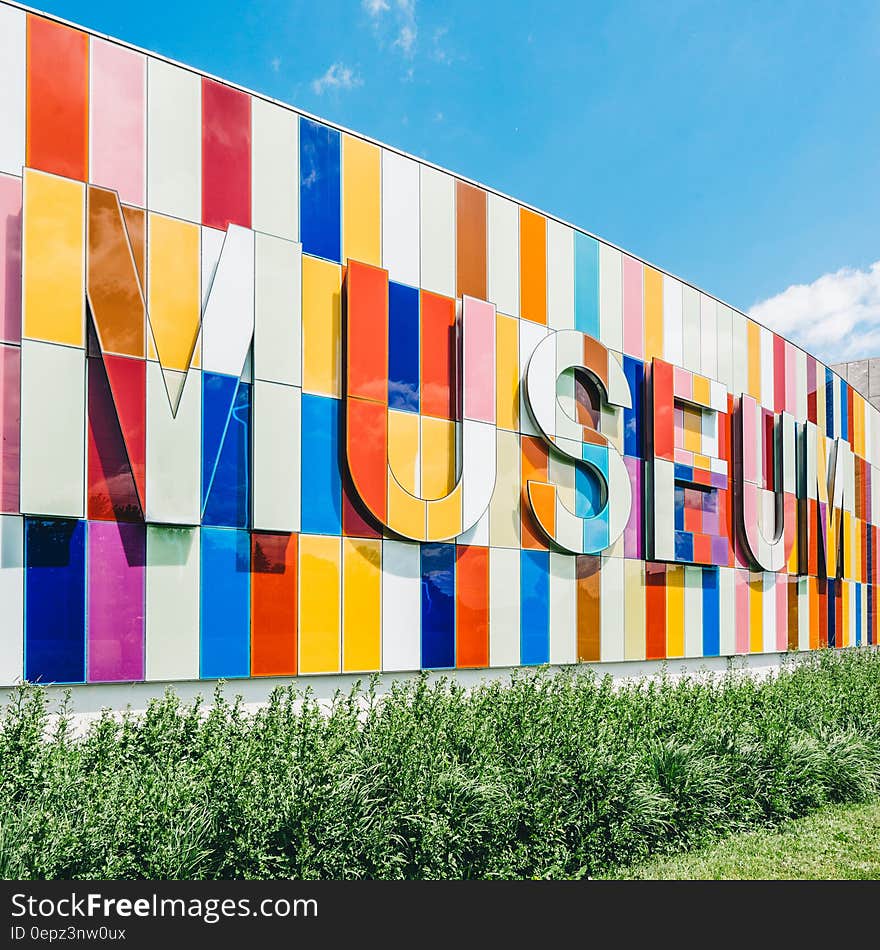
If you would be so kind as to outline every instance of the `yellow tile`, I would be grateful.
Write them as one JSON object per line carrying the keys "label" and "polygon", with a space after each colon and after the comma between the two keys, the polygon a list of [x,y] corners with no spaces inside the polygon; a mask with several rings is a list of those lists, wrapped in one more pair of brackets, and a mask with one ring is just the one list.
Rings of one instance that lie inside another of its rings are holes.
{"label": "yellow tile", "polygon": [[514,318],[499,313],[496,317],[496,411],[497,425],[501,430],[519,431],[519,362],[518,321]]}
{"label": "yellow tile", "polygon": [[667,657],[682,657],[684,653],[684,604],[685,574],[683,566],[668,564],[666,574],[667,618]]}
{"label": "yellow tile", "polygon": [[759,653],[763,651],[763,608],[764,582],[762,573],[751,573],[749,579],[749,629],[750,637],[749,650],[753,653]]}
{"label": "yellow tile", "polygon": [[404,537],[416,540],[426,540],[426,503],[405,491],[396,481],[394,477],[389,474],[388,481],[388,527]]}
{"label": "yellow tile", "polygon": [[798,540],[800,527],[798,523],[799,517],[798,506],[795,506],[792,513],[794,518],[793,535],[795,540],[792,546],[787,565],[787,569],[790,574],[795,575],[799,574],[799,561],[800,557],[799,544]]}
{"label": "yellow tile", "polygon": [[707,377],[696,374],[693,375],[693,401],[702,406],[710,406],[710,383]]}
{"label": "yellow tile", "polygon": [[341,266],[303,254],[302,263],[302,375],[304,391],[341,398],[340,366],[341,344]]}
{"label": "yellow tile", "polygon": [[494,547],[520,548],[520,515],[521,493],[520,473],[521,457],[519,438],[515,432],[496,429],[496,480],[490,504],[490,544]]}
{"label": "yellow tile", "polygon": [[761,349],[760,326],[752,320],[747,320],[748,375],[748,393],[760,403],[761,399]]}
{"label": "yellow tile", "polygon": [[381,211],[380,207],[381,181],[380,150],[375,146],[351,135],[343,135],[342,149],[343,171],[343,261],[350,259],[381,267]]}
{"label": "yellow tile", "polygon": [[651,359],[655,356],[663,358],[664,327],[663,304],[663,277],[661,273],[646,265],[644,271],[644,356],[646,361]]}
{"label": "yellow tile", "polygon": [[702,413],[700,409],[686,405],[681,405],[684,429],[683,433],[684,449],[691,452],[698,453],[702,447]]}
{"label": "yellow tile", "polygon": [[396,410],[388,410],[388,446],[389,466],[400,485],[409,493],[416,496],[420,495],[420,461],[419,416],[413,413]]}
{"label": "yellow tile", "polygon": [[695,453],[694,456],[694,467],[706,470],[710,470],[710,459],[706,456]]}
{"label": "yellow tile", "polygon": [[422,416],[421,423],[421,497],[428,499],[445,498],[456,484],[456,424],[449,420]]}
{"label": "yellow tile", "polygon": [[30,170],[24,171],[23,294],[23,333],[25,337],[80,347],[84,347],[85,255],[85,186],[81,183]]}
{"label": "yellow tile", "polygon": [[625,612],[625,630],[624,653],[625,659],[645,659],[646,653],[644,572],[644,562],[625,558],[624,562]]}
{"label": "yellow tile", "polygon": [[343,671],[375,671],[381,668],[381,541],[344,538],[343,543]]}
{"label": "yellow tile", "polygon": [[462,496],[461,483],[445,498],[427,502],[427,534],[428,540],[435,541],[447,540],[458,536],[462,529]]}
{"label": "yellow tile", "polygon": [[164,368],[185,371],[189,368],[200,326],[200,233],[197,225],[156,214],[149,214],[148,280],[149,320],[159,360]]}
{"label": "yellow tile", "polygon": [[299,654],[299,669],[301,673],[339,672],[340,665],[340,537],[299,535],[299,593],[300,597]]}

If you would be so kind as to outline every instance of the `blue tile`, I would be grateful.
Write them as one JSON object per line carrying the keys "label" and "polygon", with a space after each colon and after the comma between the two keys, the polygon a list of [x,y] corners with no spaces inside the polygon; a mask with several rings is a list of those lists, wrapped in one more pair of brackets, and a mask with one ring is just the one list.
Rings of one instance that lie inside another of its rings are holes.
{"label": "blue tile", "polygon": [[200,674],[201,678],[221,678],[250,676],[250,532],[225,528],[203,527],[201,531],[201,595]]}
{"label": "blue tile", "polygon": [[834,430],[833,391],[833,374],[831,370],[826,367],[825,372],[825,391],[826,413],[826,435],[833,438],[836,434]]}
{"label": "blue tile", "polygon": [[[249,522],[250,474],[250,409],[251,385],[220,374],[203,373],[203,444],[211,447],[203,456],[203,524],[211,525],[246,528]],[[218,444],[217,438],[225,411],[226,423]],[[212,468],[209,460],[209,450],[215,459]]]}
{"label": "blue tile", "polygon": [[25,678],[32,682],[76,683],[85,681],[86,617],[86,549],[87,523],[81,520],[43,519],[25,518]]}
{"label": "blue tile", "polygon": [[337,262],[341,261],[341,193],[340,170],[340,137],[336,130],[303,117],[300,121],[300,237],[304,253]]}
{"label": "blue tile", "polygon": [[702,570],[702,611],[703,633],[703,656],[720,656],[720,618],[719,577],[717,569],[705,567]]}
{"label": "blue tile", "polygon": [[301,489],[302,529],[303,533],[334,535],[341,535],[341,513],[340,428],[341,400],[304,393],[302,397]]}
{"label": "blue tile", "polygon": [[420,330],[419,291],[413,287],[389,281],[389,352],[388,395],[390,408],[414,412],[419,412],[420,358]]}
{"label": "blue tile", "polygon": [[691,562],[694,560],[693,553],[693,535],[689,532],[676,530],[674,543],[675,557],[676,562]]}
{"label": "blue tile", "polygon": [[858,647],[862,645],[862,608],[861,587],[861,583],[855,583],[855,643]]}
{"label": "blue tile", "polygon": [[456,549],[454,544],[432,543],[421,545],[421,664],[424,669],[450,668],[455,666],[455,555]]}
{"label": "blue tile", "polygon": [[580,232],[575,232],[574,254],[575,258],[575,327],[580,331],[598,339],[600,334],[599,311],[599,248],[596,240]]}
{"label": "blue tile", "polygon": [[549,551],[521,550],[520,555],[520,645],[521,661],[522,665],[536,665],[549,663]]}
{"label": "blue tile", "polygon": [[685,486],[676,483],[674,487],[674,528],[680,531],[684,531],[685,497]]}
{"label": "blue tile", "polygon": [[640,360],[624,355],[623,360],[624,372],[628,382],[631,394],[632,408],[624,410],[624,454],[628,456],[644,458],[642,423],[644,408],[644,363]]}

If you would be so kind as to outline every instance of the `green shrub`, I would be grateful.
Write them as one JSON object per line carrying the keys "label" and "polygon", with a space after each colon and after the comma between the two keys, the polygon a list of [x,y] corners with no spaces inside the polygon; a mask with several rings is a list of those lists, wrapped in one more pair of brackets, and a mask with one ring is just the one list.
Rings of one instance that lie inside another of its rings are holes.
{"label": "green shrub", "polygon": [[769,826],[829,803],[867,800],[880,791],[880,653],[865,648],[792,660],[778,675],[760,682],[742,673],[614,684],[585,670],[520,672],[509,683],[491,682],[466,691],[453,680],[399,682],[382,698],[370,690],[338,696],[328,711],[309,694],[278,688],[267,705],[252,715],[217,691],[211,708],[184,704],[170,691],[141,715],[104,715],[77,737],[66,707],[51,716],[46,691],[31,686],[15,691],[0,718],[0,875],[7,878],[476,878],[575,877],[593,875],[661,853],[690,848],[743,829]]}

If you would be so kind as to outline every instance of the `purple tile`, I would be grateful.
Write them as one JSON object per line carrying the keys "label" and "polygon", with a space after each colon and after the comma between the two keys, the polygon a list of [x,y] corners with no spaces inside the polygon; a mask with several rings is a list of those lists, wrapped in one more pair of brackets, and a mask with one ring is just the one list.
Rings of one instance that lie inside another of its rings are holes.
{"label": "purple tile", "polygon": [[87,678],[89,682],[132,681],[144,679],[144,624],[146,528],[143,524],[91,521],[88,526],[88,615]]}

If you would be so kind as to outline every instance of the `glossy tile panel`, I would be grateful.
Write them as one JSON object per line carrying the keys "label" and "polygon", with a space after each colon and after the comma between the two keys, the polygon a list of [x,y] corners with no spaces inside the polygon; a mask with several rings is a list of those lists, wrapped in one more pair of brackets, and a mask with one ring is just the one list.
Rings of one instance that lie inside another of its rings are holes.
{"label": "glossy tile panel", "polygon": [[184,679],[656,660],[848,646],[877,639],[880,416],[843,376],[704,292],[570,225],[415,159],[184,67],[0,3],[0,595],[9,606],[0,653],[0,684],[22,676],[71,682]]}

